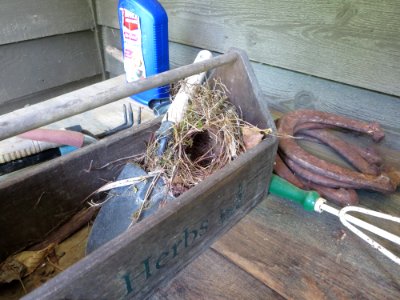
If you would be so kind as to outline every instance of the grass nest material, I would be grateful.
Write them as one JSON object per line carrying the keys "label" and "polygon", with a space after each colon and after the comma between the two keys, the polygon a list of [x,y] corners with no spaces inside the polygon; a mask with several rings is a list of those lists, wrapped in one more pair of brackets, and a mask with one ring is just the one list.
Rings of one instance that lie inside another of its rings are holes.
{"label": "grass nest material", "polygon": [[[241,119],[235,106],[229,102],[227,87],[219,80],[214,80],[212,84],[196,85],[192,92],[184,119],[179,123],[174,125],[173,132],[173,138],[169,143],[166,151],[161,158],[156,155],[158,144],[156,140],[149,144],[144,161],[144,167],[148,170],[162,170],[174,196],[178,196],[210,175],[215,171],[223,167],[242,153],[248,148],[243,132],[249,132],[242,129],[255,128]],[[258,129],[256,131],[260,141],[266,132]]]}

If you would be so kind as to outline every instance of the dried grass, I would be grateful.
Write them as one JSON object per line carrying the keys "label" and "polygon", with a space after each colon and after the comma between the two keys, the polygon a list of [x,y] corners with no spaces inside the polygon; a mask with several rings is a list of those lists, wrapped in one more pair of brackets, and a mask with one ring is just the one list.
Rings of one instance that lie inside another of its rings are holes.
{"label": "dried grass", "polygon": [[162,170],[164,178],[170,185],[172,193],[177,196],[203,180],[217,170],[221,168],[245,151],[241,127],[250,125],[241,120],[234,105],[229,102],[227,89],[220,80],[215,80],[210,84],[196,86],[192,94],[184,120],[174,126],[173,137],[169,143],[166,151],[162,157],[157,157],[157,141],[151,142],[148,147],[143,166],[147,171]]}

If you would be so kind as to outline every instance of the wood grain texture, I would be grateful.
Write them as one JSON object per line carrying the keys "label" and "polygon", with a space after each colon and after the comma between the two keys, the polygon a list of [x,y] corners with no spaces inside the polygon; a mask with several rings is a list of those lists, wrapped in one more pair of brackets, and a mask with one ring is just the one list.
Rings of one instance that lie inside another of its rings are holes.
{"label": "wood grain texture", "polygon": [[[343,84],[310,76],[295,72],[258,63],[252,62],[251,64],[269,106],[281,112],[285,112],[296,109],[303,108],[322,110],[368,121],[377,121],[384,127],[390,141],[385,145],[400,150],[400,144],[395,137],[400,131],[398,124],[398,117],[400,110],[400,103],[399,98]],[[170,42],[170,63],[172,68],[192,63],[196,55],[201,49]],[[118,30],[103,26],[102,30],[103,42],[105,46],[110,46],[120,49],[121,44]],[[106,53],[106,70],[113,74],[118,75],[124,72],[122,63]]]}
{"label": "wood grain texture", "polygon": [[[121,42],[119,31],[120,30],[105,26],[102,26],[101,31],[101,39],[103,46],[105,50],[104,54],[105,60],[105,67],[106,71],[114,75],[119,75],[124,73],[124,67],[121,61],[122,57]],[[192,64],[197,54],[201,49],[193,47],[187,46],[172,42],[169,42],[170,68],[173,69],[185,65]],[[107,51],[107,47],[112,47],[111,51]],[[121,51],[118,54],[116,50]]]}
{"label": "wood grain texture", "polygon": [[49,99],[72,91],[101,81],[101,75],[97,75],[95,76],[72,82],[59,86],[52,88],[44,90],[21,97],[12,99],[0,105],[0,115],[8,113],[14,110],[19,109],[27,105],[32,105]]}
{"label": "wood grain texture", "polygon": [[29,1],[23,0],[1,0],[0,21],[0,44],[5,44],[55,35],[90,29],[94,27],[94,18],[91,12],[88,0],[33,0]]}
{"label": "wood grain texture", "polygon": [[[125,73],[123,63],[120,61],[123,60],[121,42],[119,30],[117,29],[105,26],[101,26],[101,39],[104,50],[105,64],[105,70],[114,76]],[[187,46],[172,42],[169,42],[170,68],[173,69],[185,65],[192,64],[197,54],[201,49],[193,47]],[[215,55],[221,54],[214,52],[214,56]],[[107,50],[108,47],[111,50]]]}
{"label": "wood grain texture", "polygon": [[[321,1],[317,3],[311,0],[265,1],[256,0],[241,2],[237,0],[221,1],[161,1],[169,16],[169,28],[170,40],[180,43],[216,51],[223,52],[233,46],[245,49],[251,60],[328,79],[394,95],[400,95],[399,81],[400,71],[398,64],[400,60],[400,8],[394,0],[376,1],[371,0],[343,1]],[[116,2],[111,0],[97,0],[98,22],[102,25],[118,28]]]}
{"label": "wood grain texture", "polygon": [[101,73],[101,68],[93,32],[89,31],[81,31],[83,32],[73,33],[18,43],[5,45],[1,46],[0,57],[0,64],[2,67],[0,70],[0,105],[7,102],[12,99],[21,97],[30,94],[96,75]]}
{"label": "wood grain texture", "polygon": [[214,299],[285,299],[284,298],[226,259],[216,252],[211,249],[201,255],[180,273],[169,283],[165,286],[159,289],[155,295],[150,300],[167,299],[188,299],[186,300]]}
{"label": "wood grain texture", "polygon": [[[400,272],[397,266],[344,229],[336,218],[329,216],[306,212],[297,206],[282,199],[269,196],[229,232],[213,245],[214,249],[235,264],[286,298],[305,299],[398,299],[400,295]],[[393,225],[391,229],[397,229]]]}
{"label": "wood grain texture", "polygon": [[[100,248],[61,274],[27,296],[25,299],[54,299],[54,297],[80,299],[89,297],[97,299],[118,299],[124,297],[135,297],[141,300],[155,292],[154,288],[163,282],[171,279],[179,271],[199,255],[218,237],[245,215],[263,197],[267,185],[261,183],[263,178],[269,177],[272,165],[270,159],[274,156],[272,151],[268,151],[273,145],[265,141],[256,147],[244,154],[191,189],[190,193],[185,193],[152,215],[138,223],[129,231],[125,232]],[[241,189],[246,186],[246,190]]]}
{"label": "wood grain texture", "polygon": [[[2,212],[0,219],[0,229],[2,236],[0,243],[0,260],[30,244],[40,241],[53,229],[67,220],[77,211],[86,205],[85,198],[104,184],[104,180],[108,181],[112,180],[117,176],[121,166],[115,168],[95,169],[111,161],[132,155],[132,153],[139,153],[143,152],[151,130],[158,128],[158,123],[143,124],[140,131],[135,127],[122,132],[117,136],[112,136],[67,155],[52,160],[43,164],[36,165],[21,172],[16,172],[0,179],[0,208]],[[135,143],[131,138],[135,135]]]}
{"label": "wood grain texture", "polygon": [[97,17],[97,23],[100,25],[108,26],[114,28],[119,28],[118,17],[118,4],[116,1],[102,0],[95,0],[96,11]]}
{"label": "wood grain texture", "polygon": [[[159,284],[169,279],[200,254],[219,236],[225,232],[262,199],[267,189],[277,145],[277,138],[271,135],[254,148],[248,151],[167,205],[162,210],[138,223],[129,231],[122,234],[43,286],[26,297],[25,299],[84,298],[88,296],[99,299],[114,299],[126,296],[141,298],[151,295]],[[148,136],[156,124],[152,122],[152,127],[142,127],[136,136],[130,132],[125,132],[73,153],[67,158],[58,160],[58,169],[53,161],[39,169],[26,173],[22,176],[11,177],[0,185],[1,194],[9,201],[3,202],[4,208],[10,214],[1,219],[6,227],[7,220],[12,223],[23,218],[25,227],[41,216],[44,210],[52,216],[54,210],[67,211],[78,204],[81,195],[96,188],[101,176],[96,169],[86,174],[83,168],[88,165],[91,159],[101,163],[106,159],[111,160],[117,155],[122,157],[128,150],[131,154],[140,154],[145,146],[142,138],[139,134]],[[230,99],[233,104],[242,107],[243,117],[246,121],[266,127],[274,128],[273,122],[263,102],[262,94],[247,59],[238,52],[234,63],[220,66],[214,70],[213,75],[219,78],[232,92]],[[41,210],[32,215],[9,215],[18,210],[18,205],[37,202],[40,196]],[[7,239],[13,242],[12,246],[16,247],[16,241],[20,243],[35,234],[36,226],[29,226],[33,230],[17,235],[8,234]],[[52,196],[58,196],[64,207],[55,206],[46,209]],[[62,174],[63,181],[47,182],[57,174]],[[34,191],[29,195],[12,193],[13,189],[23,192],[27,189]],[[40,225],[49,226],[50,220],[43,220]],[[127,143],[134,144],[129,147],[124,148]],[[25,234],[27,238],[20,239]]]}
{"label": "wood grain texture", "polygon": [[104,50],[104,54],[105,70],[110,73],[117,75],[124,74],[124,68],[123,64],[120,60],[115,57],[118,54],[113,55],[107,52],[107,47],[111,47],[114,49],[120,50],[120,57],[122,57],[122,50],[121,43],[120,34],[119,30],[104,26],[101,26],[101,39],[102,47]]}

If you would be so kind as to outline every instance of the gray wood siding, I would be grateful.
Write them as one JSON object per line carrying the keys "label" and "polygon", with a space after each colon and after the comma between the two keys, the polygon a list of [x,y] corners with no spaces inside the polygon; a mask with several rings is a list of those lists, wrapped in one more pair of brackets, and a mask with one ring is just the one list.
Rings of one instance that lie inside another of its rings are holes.
{"label": "gray wood siding", "polygon": [[86,78],[78,81],[69,82],[69,83],[27,95],[19,98],[15,98],[9,101],[5,102],[0,105],[0,115],[8,113],[18,109],[22,108],[27,105],[32,105],[49,99],[58,96],[75,90],[98,82],[102,80],[102,76],[100,74],[95,76]]}
{"label": "gray wood siding", "polygon": [[18,43],[4,45],[0,47],[0,105],[14,99],[71,82],[80,80],[101,73],[98,52],[95,41],[95,37],[92,31],[85,31],[70,34],[54,36],[43,39],[39,39]]}
{"label": "gray wood siding", "polygon": [[[356,117],[365,120],[373,120],[382,124],[388,132],[399,133],[398,117],[400,110],[400,100],[396,97],[387,95],[307,75],[255,62],[251,63],[269,106],[280,111],[286,111],[301,108],[308,108],[337,113],[351,117]],[[170,64],[172,68],[192,63],[200,49],[171,42],[169,46],[170,54]],[[102,27],[102,34],[105,47],[111,46],[121,50],[121,44],[118,30],[112,28]],[[118,75],[124,72],[122,63],[106,52],[105,54],[106,70],[113,75]],[[400,143],[392,142],[392,146],[396,145],[400,150]]]}
{"label": "gray wood siding", "polygon": [[89,2],[91,0],[2,0],[0,12],[0,44],[5,44],[49,36],[85,30],[93,28],[95,25]]}
{"label": "gray wood siding", "polygon": [[50,97],[56,93],[63,91],[65,87],[82,86],[78,81],[89,84],[101,79],[97,75],[103,73],[99,48],[96,42],[95,24],[95,17],[92,7],[92,0],[1,0],[0,20],[0,113],[8,112],[25,104],[31,104]]}
{"label": "gray wood siding", "polygon": [[[273,0],[266,1],[256,0],[247,1],[229,0],[221,1],[161,0],[169,16],[170,40],[179,43],[222,52],[233,46],[245,49],[251,60],[266,64],[300,72],[393,95],[400,95],[400,31],[400,6],[396,0],[377,1],[373,0],[331,1],[293,0],[289,1]],[[98,24],[118,28],[117,13],[117,0],[96,0]]]}

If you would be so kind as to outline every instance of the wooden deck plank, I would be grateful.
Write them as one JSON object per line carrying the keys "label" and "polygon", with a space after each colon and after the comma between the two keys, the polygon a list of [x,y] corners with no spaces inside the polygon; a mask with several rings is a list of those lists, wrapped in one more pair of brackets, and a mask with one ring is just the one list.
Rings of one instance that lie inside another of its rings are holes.
{"label": "wooden deck plank", "polygon": [[351,234],[343,229],[338,220],[333,217],[304,212],[294,204],[269,196],[229,232],[212,246],[215,250],[265,284],[287,298],[308,299],[400,299],[400,272],[399,268]]}
{"label": "wooden deck plank", "polygon": [[154,295],[150,299],[154,300],[163,299],[187,299],[185,300],[211,299],[285,299],[283,297],[229,261],[213,250],[211,248],[201,255],[169,283],[163,287]]}
{"label": "wooden deck plank", "polygon": [[[265,2],[257,0],[242,2],[237,0],[204,2],[176,0],[172,1],[160,1],[164,6],[169,16],[169,35],[171,41],[224,53],[230,47],[235,46],[246,50],[251,60],[316,76],[394,95],[400,96],[400,88],[398,84],[400,73],[398,66],[400,55],[399,46],[400,8],[395,1],[358,0],[349,2],[327,1],[317,2],[310,0],[283,1],[277,0]],[[117,3],[112,0],[97,0],[98,23],[102,25],[118,28],[117,13]]]}

